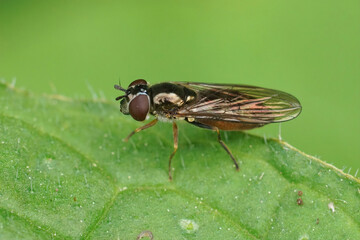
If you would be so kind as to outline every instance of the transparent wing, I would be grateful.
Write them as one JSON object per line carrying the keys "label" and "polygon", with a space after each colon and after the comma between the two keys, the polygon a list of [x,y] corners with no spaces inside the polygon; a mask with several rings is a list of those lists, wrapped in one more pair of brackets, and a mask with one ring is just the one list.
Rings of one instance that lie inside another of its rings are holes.
{"label": "transparent wing", "polygon": [[245,85],[217,84],[198,83],[188,82],[172,82],[191,89],[197,93],[197,99],[190,104],[185,104],[182,108],[178,110],[175,116],[180,117],[205,118],[226,121],[248,123],[268,123],[288,121],[297,117],[301,111],[301,106],[298,100],[293,96],[287,93],[281,91]]}

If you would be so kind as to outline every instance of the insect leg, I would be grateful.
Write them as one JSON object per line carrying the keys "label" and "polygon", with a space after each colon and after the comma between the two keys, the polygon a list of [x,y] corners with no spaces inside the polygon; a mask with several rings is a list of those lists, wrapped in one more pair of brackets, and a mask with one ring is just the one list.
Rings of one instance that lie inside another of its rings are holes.
{"label": "insect leg", "polygon": [[176,152],[178,148],[178,129],[176,124],[174,120],[173,125],[173,129],[174,145],[174,150],[172,154],[170,155],[169,162],[169,168],[168,172],[169,174],[169,178],[170,182],[172,180],[171,167],[171,161]]}
{"label": "insect leg", "polygon": [[131,136],[132,136],[136,133],[141,131],[142,130],[146,129],[155,125],[158,121],[158,119],[155,119],[145,125],[136,129],[129,134],[124,140],[126,142],[128,141]]}
{"label": "insect leg", "polygon": [[218,141],[225,150],[230,156],[234,163],[237,171],[239,170],[239,167],[237,162],[235,158],[228,147],[227,146],[222,140],[221,138],[219,129],[217,127],[211,126],[211,129],[217,132],[218,137]]}

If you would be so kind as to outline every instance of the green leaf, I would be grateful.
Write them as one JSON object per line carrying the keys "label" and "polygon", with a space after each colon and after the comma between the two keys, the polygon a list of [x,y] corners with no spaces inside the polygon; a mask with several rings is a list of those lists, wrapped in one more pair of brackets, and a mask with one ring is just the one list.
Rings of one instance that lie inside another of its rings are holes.
{"label": "green leaf", "polygon": [[228,132],[221,135],[239,161],[241,170],[235,171],[231,159],[217,142],[216,133],[179,122],[180,136],[179,149],[173,160],[173,181],[169,183],[167,169],[169,156],[173,149],[171,124],[162,123],[135,135],[127,144],[121,140],[141,124],[120,113],[118,103],[112,101],[71,99],[61,96],[36,96],[28,92],[15,89],[9,85],[0,84],[0,239],[48,239],[52,238],[117,239],[134,239],[144,231],[151,231],[155,239],[360,239],[360,181],[328,164],[305,154],[281,141],[261,138],[240,132]]}

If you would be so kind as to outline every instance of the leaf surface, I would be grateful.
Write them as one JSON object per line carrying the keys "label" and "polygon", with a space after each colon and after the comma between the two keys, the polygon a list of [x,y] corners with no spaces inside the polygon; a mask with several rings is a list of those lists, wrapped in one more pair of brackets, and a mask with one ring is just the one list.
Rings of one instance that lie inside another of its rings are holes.
{"label": "leaf surface", "polygon": [[229,157],[217,142],[216,133],[180,123],[179,149],[173,160],[173,182],[169,182],[167,172],[168,158],[173,149],[171,124],[161,123],[132,137],[128,143],[122,141],[132,130],[142,125],[119,113],[118,104],[114,102],[72,99],[61,96],[37,96],[25,91],[20,91],[6,84],[0,84],[0,239],[47,239],[51,238],[96,239],[135,239],[143,230],[151,231],[155,239],[360,239],[360,184],[358,179],[342,172],[334,167],[304,153],[281,141],[261,138],[239,132],[224,132],[222,137],[239,161],[241,170],[236,172]]}

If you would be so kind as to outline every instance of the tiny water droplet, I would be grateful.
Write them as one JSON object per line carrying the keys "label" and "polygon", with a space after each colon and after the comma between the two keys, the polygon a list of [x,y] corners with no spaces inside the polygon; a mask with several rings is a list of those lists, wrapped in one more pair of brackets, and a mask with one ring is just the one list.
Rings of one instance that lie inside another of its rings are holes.
{"label": "tiny water droplet", "polygon": [[181,219],[179,222],[180,227],[188,233],[192,233],[196,232],[199,228],[199,226],[195,221],[187,219]]}

